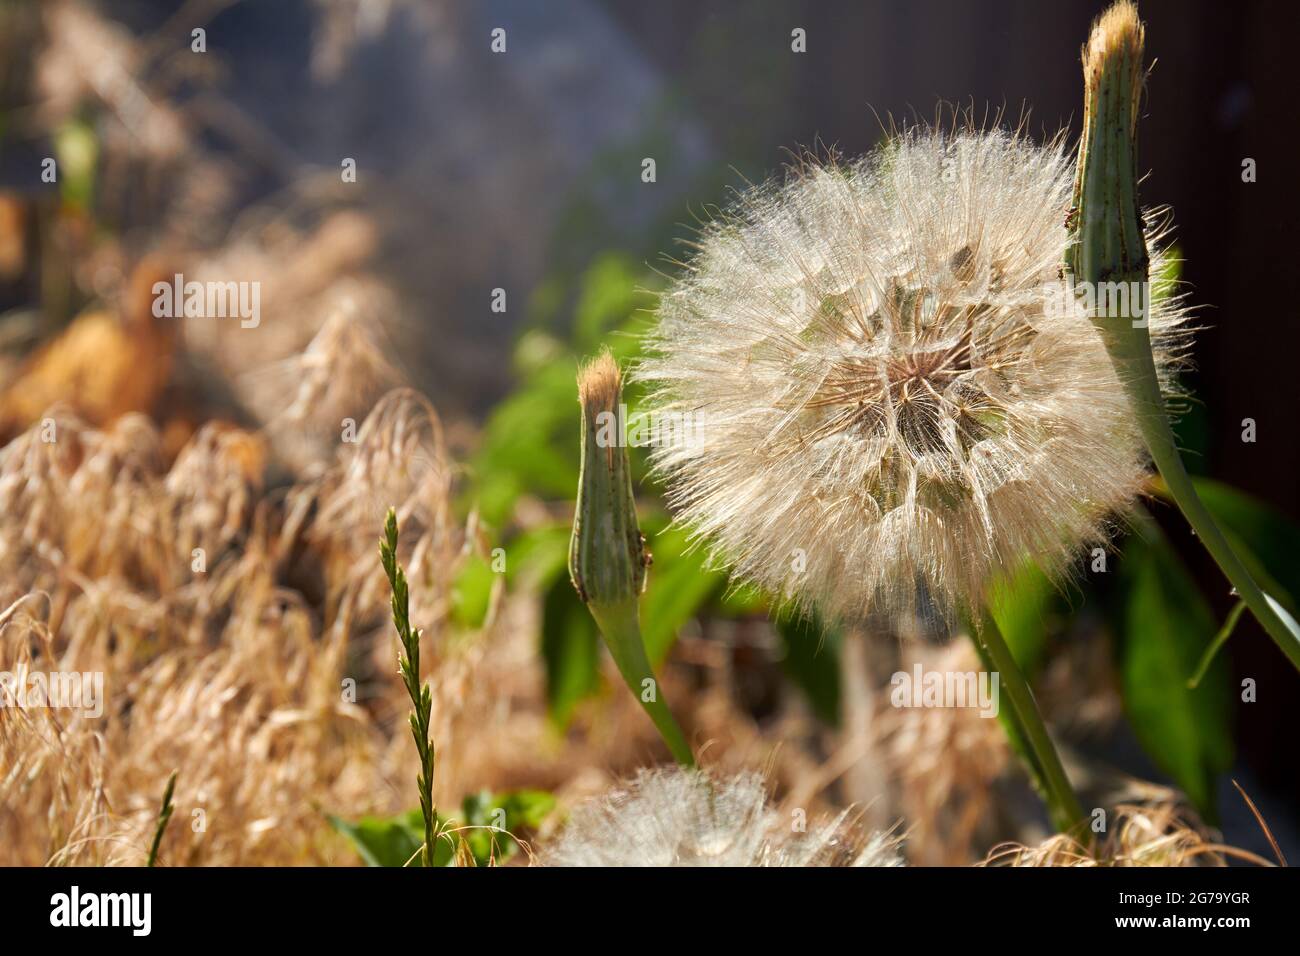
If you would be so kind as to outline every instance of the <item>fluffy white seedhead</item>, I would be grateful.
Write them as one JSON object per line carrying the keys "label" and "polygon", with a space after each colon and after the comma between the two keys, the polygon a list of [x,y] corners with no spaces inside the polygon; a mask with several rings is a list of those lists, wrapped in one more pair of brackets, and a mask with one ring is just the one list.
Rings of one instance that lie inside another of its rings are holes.
{"label": "fluffy white seedhead", "polygon": [[[942,617],[978,602],[991,574],[1029,558],[1054,574],[1066,571],[1080,546],[1108,538],[1112,517],[1132,502],[1144,476],[1146,456],[1130,408],[1083,300],[1065,292],[1062,275],[1074,170],[1060,143],[1042,148],[1012,132],[905,131],[853,165],[809,163],[792,181],[756,188],[703,230],[694,259],[665,295],[638,378],[650,385],[652,414],[694,417],[690,438],[657,447],[655,465],[668,477],[673,510],[737,577],[839,616],[922,611]],[[1178,345],[1179,299],[1158,283],[1146,302],[1157,365],[1167,386]],[[1163,275],[1155,217],[1147,218],[1153,277]],[[1092,299],[1118,308],[1131,290],[1102,289]]]}
{"label": "fluffy white seedhead", "polygon": [[751,773],[725,778],[697,771],[673,769],[641,771],[635,779],[578,808],[557,840],[540,857],[549,866],[736,866],[898,866],[897,840],[885,834],[865,834],[847,823],[847,813],[819,825],[769,807],[761,777]]}

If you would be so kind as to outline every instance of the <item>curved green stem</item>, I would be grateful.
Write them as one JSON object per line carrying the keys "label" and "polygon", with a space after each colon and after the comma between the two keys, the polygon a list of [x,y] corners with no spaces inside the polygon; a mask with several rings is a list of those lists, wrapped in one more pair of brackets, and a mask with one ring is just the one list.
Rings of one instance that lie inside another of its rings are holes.
{"label": "curved green stem", "polygon": [[1145,31],[1131,2],[1120,0],[1097,21],[1084,52],[1084,120],[1075,185],[1072,234],[1065,265],[1078,289],[1092,291],[1094,303],[1092,320],[1101,335],[1120,382],[1130,400],[1145,443],[1177,506],[1245,604],[1294,666],[1300,669],[1300,629],[1264,594],[1200,500],[1183,465],[1166,411],[1152,350],[1148,324],[1151,295],[1148,252],[1138,192],[1137,139],[1138,108],[1145,71],[1143,65]]}
{"label": "curved green stem", "polygon": [[1038,777],[1053,823],[1059,831],[1079,837],[1086,832],[1086,817],[1062,764],[1035,702],[1029,685],[991,615],[986,613],[977,618],[976,634],[978,642],[1000,677],[1001,688],[1010,701],[1015,724],[1021,738],[1019,744],[1028,747],[1031,769]]}
{"label": "curved green stem", "polygon": [[679,764],[686,767],[694,767],[695,763],[692,752],[680,728],[659,691],[659,687],[645,651],[639,627],[636,600],[632,600],[610,605],[590,605],[590,610],[600,630],[626,684],[640,702]]}
{"label": "curved green stem", "polygon": [[1150,348],[1128,348],[1120,341],[1110,351],[1117,368],[1138,366],[1134,373],[1125,377],[1125,383],[1137,412],[1143,435],[1156,465],[1174,501],[1237,594],[1272,639],[1296,668],[1300,670],[1300,636],[1283,618],[1252,576],[1199,498],[1182,462],[1160,395]]}
{"label": "curved green stem", "polygon": [[639,528],[626,444],[620,431],[621,374],[608,350],[581,370],[578,382],[581,415],[579,483],[569,555],[570,576],[579,597],[593,617],[630,691],[637,697],[679,763],[694,767],[693,755],[681,731],[663,700],[647,656],[639,625],[638,600],[643,589],[649,560]]}

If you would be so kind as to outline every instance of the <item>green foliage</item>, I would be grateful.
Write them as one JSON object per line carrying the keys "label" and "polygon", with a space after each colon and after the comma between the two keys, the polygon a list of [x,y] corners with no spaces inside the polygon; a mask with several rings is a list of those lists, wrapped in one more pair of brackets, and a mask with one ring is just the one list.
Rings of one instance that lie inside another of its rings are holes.
{"label": "green foliage", "polygon": [[567,725],[576,704],[597,689],[598,681],[600,635],[593,619],[577,595],[567,577],[559,576],[544,594],[541,647],[546,673],[548,704],[552,721],[559,727]]}
{"label": "green foliage", "polygon": [[665,659],[682,627],[717,597],[725,587],[727,577],[722,572],[705,568],[705,555],[700,550],[690,551],[686,532],[679,528],[669,528],[651,536],[649,546],[654,562],[642,602],[642,632],[647,654],[652,664],[657,665]]}
{"label": "green foliage", "polygon": [[[472,473],[477,477],[471,494],[485,521],[499,527],[509,527],[518,500],[525,495],[571,507],[579,480],[579,417],[574,384],[579,357],[608,343],[616,360],[625,366],[635,358],[651,298],[639,290],[653,285],[655,276],[635,266],[628,257],[610,252],[597,258],[573,284],[555,278],[533,296],[533,326],[520,337],[512,363],[520,380],[515,391],[497,406],[487,423]],[[507,547],[508,581],[536,588],[543,598],[541,647],[546,669],[549,708],[554,723],[564,727],[578,702],[598,688],[599,633],[564,576],[571,525],[558,520],[519,534]],[[704,569],[703,554],[688,552],[685,532],[665,529],[666,519],[651,505],[642,509],[649,516],[643,524],[655,563],[642,599],[645,649],[652,664],[663,662],[683,624],[721,595],[726,575]],[[628,450],[634,478],[643,479],[647,470],[644,450],[633,447]],[[635,416],[643,396],[632,383],[624,389],[629,418]],[[654,492],[638,479],[633,488]]]}
{"label": "green foliage", "polygon": [[462,803],[461,816],[446,821],[445,830],[457,830],[478,866],[483,866],[509,858],[518,850],[519,844],[516,835],[536,830],[554,809],[557,802],[552,794],[538,790],[519,790],[494,795],[487,791],[466,797]]}
{"label": "green foliage", "polygon": [[[381,867],[423,866],[422,854],[424,817],[420,808],[394,817],[365,817],[351,823],[335,816],[328,817],[332,826],[348,839],[368,866]],[[452,846],[446,841],[437,841],[433,862],[433,866],[446,866],[452,861]]]}
{"label": "green foliage", "polygon": [[485,622],[490,608],[492,593],[497,577],[488,561],[475,553],[465,560],[458,571],[451,592],[451,618],[455,624],[471,630],[481,628]]}
{"label": "green foliage", "polygon": [[1217,629],[1210,609],[1179,559],[1152,524],[1143,535],[1131,537],[1120,566],[1125,591],[1124,626],[1118,649],[1124,704],[1137,738],[1156,765],[1169,774],[1208,820],[1215,820],[1215,778],[1231,766],[1234,749],[1231,731],[1232,702],[1229,673],[1221,660],[1211,664],[1194,690],[1187,684]]}
{"label": "green foliage", "polygon": [[173,771],[166,784],[155,829],[155,833],[153,838],[147,860],[146,867],[151,868],[155,866],[159,849],[164,832],[174,812],[174,806],[172,802],[177,775],[177,771]]}
{"label": "green foliage", "polygon": [[[485,791],[465,797],[458,816],[438,817],[438,832],[443,836],[436,840],[432,863],[436,867],[451,866],[455,861],[457,840],[461,841],[476,865],[483,866],[504,861],[518,851],[519,837],[538,828],[555,807],[555,798],[549,792],[525,789],[494,794]],[[366,817],[350,822],[333,815],[328,818],[335,830],[347,838],[368,866],[383,867],[424,866],[420,851],[423,841],[424,818],[421,810],[416,809],[391,817]]]}
{"label": "green foliage", "polygon": [[1058,595],[1051,581],[1037,564],[1027,560],[1020,567],[996,580],[990,588],[988,598],[989,611],[1019,666],[1031,678],[1041,664],[1046,652],[1052,623],[1051,618]]}
{"label": "green foliage", "polygon": [[[515,349],[513,366],[520,379],[516,389],[495,408],[484,427],[481,447],[474,461],[475,484],[471,492],[485,520],[496,527],[507,525],[519,496],[527,494],[547,499],[572,500],[578,483],[579,435],[575,381],[579,357],[597,351],[601,343],[608,342],[615,359],[624,364],[635,355],[639,340],[635,334],[645,319],[636,313],[653,302],[636,289],[649,284],[650,276],[636,271],[626,257],[610,253],[595,260],[572,290],[555,280],[535,296],[535,326],[522,335]],[[559,329],[559,316],[566,307],[572,307],[572,325]],[[643,456],[633,455],[634,473],[644,473]],[[631,406],[638,392],[629,387],[627,401]]]}
{"label": "green foliage", "polygon": [[1300,612],[1297,600],[1300,595],[1300,563],[1295,558],[1300,552],[1300,528],[1274,509],[1255,498],[1224,483],[1207,479],[1195,479],[1197,493],[1253,576],[1266,591],[1294,615]]}
{"label": "green foliage", "polygon": [[519,497],[526,493],[550,499],[571,499],[577,487],[578,449],[578,430],[575,425],[577,406],[574,398],[575,364],[558,360],[533,374],[497,406],[483,429],[482,445],[474,463],[475,485],[472,493],[485,521],[497,527],[507,525]]}
{"label": "green foliage", "polygon": [[435,749],[429,734],[431,708],[431,693],[427,685],[420,685],[420,630],[411,626],[409,615],[409,599],[408,584],[404,571],[397,560],[398,530],[395,511],[391,507],[387,513],[383,537],[380,542],[380,558],[391,587],[391,609],[393,621],[400,645],[399,670],[413,706],[409,721],[420,762],[420,771],[417,781],[424,830],[422,840],[424,865],[430,865],[438,830],[432,795],[432,782],[435,764]]}

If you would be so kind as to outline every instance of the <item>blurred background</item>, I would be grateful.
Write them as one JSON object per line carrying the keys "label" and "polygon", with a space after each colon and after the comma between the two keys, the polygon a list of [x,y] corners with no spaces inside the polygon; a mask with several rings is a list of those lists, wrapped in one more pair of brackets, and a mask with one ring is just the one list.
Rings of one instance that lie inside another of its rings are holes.
{"label": "blurred background", "polygon": [[[703,2],[611,0],[184,0],[0,0],[0,443],[23,433],[59,402],[101,429],[131,411],[151,416],[172,459],[207,421],[223,420],[269,438],[268,486],[291,484],[332,452],[341,419],[362,419],[386,389],[407,382],[436,406],[458,468],[457,507],[525,568],[510,584],[538,601],[534,633],[553,726],[568,727],[598,685],[597,640],[558,567],[576,479],[575,364],[607,341],[628,360],[693,227],[746,183],[779,176],[800,148],[856,156],[879,142],[889,121],[932,120],[942,105],[971,108],[979,121],[1021,123],[1038,139],[1080,128],[1079,50],[1100,2]],[[1293,3],[1145,0],[1150,75],[1140,136],[1144,202],[1173,206],[1183,275],[1202,325],[1188,386],[1199,401],[1178,425],[1190,468],[1209,478],[1284,590],[1300,596],[1297,382],[1300,324],[1284,296],[1291,225],[1299,219],[1293,84],[1284,79],[1300,17]],[[1190,618],[1172,596],[1164,619],[1136,620],[1123,544],[1110,575],[1092,575],[1075,594],[1041,596],[1040,632],[1017,647],[1039,666],[1040,695],[1084,768],[1098,762],[1097,790],[1120,786],[1107,773],[1179,786],[1230,841],[1268,855],[1268,843],[1228,781],[1237,777],[1294,856],[1300,776],[1292,734],[1300,680],[1247,614],[1215,665],[1216,702],[1171,688],[1134,687],[1146,628],[1161,630],[1173,660],[1194,664],[1234,600],[1179,518],[1153,497],[1150,507],[1181,575],[1205,596]],[[987,818],[1036,813],[1022,791],[989,779],[972,811],[964,780],[985,762],[978,730],[889,726],[847,749],[838,729],[866,720],[877,688],[908,655],[950,652],[897,634],[817,636],[818,622],[772,620],[760,596],[731,593],[667,525],[655,486],[643,484],[656,564],[647,598],[662,633],[647,634],[655,658],[672,661],[679,700],[726,670],[728,704],[769,735],[793,707],[810,722],[800,745],[818,770],[835,783],[834,803],[872,802],[885,821],[949,814],[944,830],[971,834],[921,847],[919,862],[959,862],[1021,832]],[[175,273],[262,282],[261,326],[151,319],[143,289]],[[105,325],[76,346],[73,329],[98,315]],[[1127,716],[1176,715],[1136,733]],[[954,774],[949,790],[925,791],[924,776]],[[1241,703],[1240,682],[1257,681],[1257,700]],[[42,179],[45,159],[57,159],[57,181]],[[1256,441],[1242,442],[1245,418],[1256,422]]]}

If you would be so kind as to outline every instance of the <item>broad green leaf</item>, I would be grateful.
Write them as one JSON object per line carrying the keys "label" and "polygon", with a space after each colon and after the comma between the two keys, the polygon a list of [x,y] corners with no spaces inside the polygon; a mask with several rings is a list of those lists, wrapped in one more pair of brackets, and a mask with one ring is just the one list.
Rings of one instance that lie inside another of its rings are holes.
{"label": "broad green leaf", "polygon": [[1056,591],[1051,581],[1036,563],[1027,560],[1020,567],[996,580],[989,590],[989,609],[1017,663],[1030,679],[1040,665],[1047,646],[1050,622],[1049,615],[1056,597]]}
{"label": "broad green leaf", "polygon": [[543,591],[551,586],[557,576],[567,573],[568,552],[572,530],[570,523],[555,523],[532,528],[514,538],[506,548],[506,579],[512,583],[520,582]]}
{"label": "broad green leaf", "polygon": [[481,628],[487,616],[491,601],[491,596],[497,577],[487,560],[476,554],[468,557],[457,574],[451,593],[451,617],[456,624],[471,629]]}
{"label": "broad green leaf", "polygon": [[1248,494],[1223,483],[1207,479],[1194,479],[1197,493],[1256,581],[1279,603],[1293,614],[1300,611],[1300,563],[1295,560],[1300,552],[1300,528],[1270,506]]}
{"label": "broad green leaf", "polygon": [[712,597],[723,589],[726,579],[723,573],[705,568],[705,557],[701,551],[688,551],[687,532],[678,528],[672,528],[651,538],[650,547],[654,562],[649,571],[645,593],[641,602],[641,629],[647,655],[651,663],[656,666],[664,660],[676,640],[679,631]]}
{"label": "broad green leaf", "polygon": [[1233,757],[1229,676],[1221,658],[1210,664],[1197,688],[1189,689],[1188,681],[1218,629],[1209,607],[1175,554],[1153,528],[1147,530],[1147,540],[1133,536],[1120,564],[1126,587],[1125,624],[1119,650],[1124,704],[1137,738],[1156,764],[1174,779],[1205,817],[1215,820],[1214,784],[1216,776],[1230,768]]}
{"label": "broad green leaf", "polygon": [[545,667],[548,703],[551,718],[558,727],[566,727],[576,703],[596,690],[598,685],[600,637],[594,621],[584,604],[580,601],[568,577],[564,575],[556,578],[546,593],[543,606],[542,635],[542,653]]}
{"label": "broad green leaf", "polygon": [[[335,829],[349,840],[367,865],[378,867],[401,867],[408,865],[414,867],[423,866],[418,852],[423,842],[423,818],[421,810],[417,809],[392,817],[365,817],[351,823],[336,816],[329,816],[328,820]],[[447,866],[452,857],[452,848],[447,840],[438,840],[434,855],[434,865]]]}

